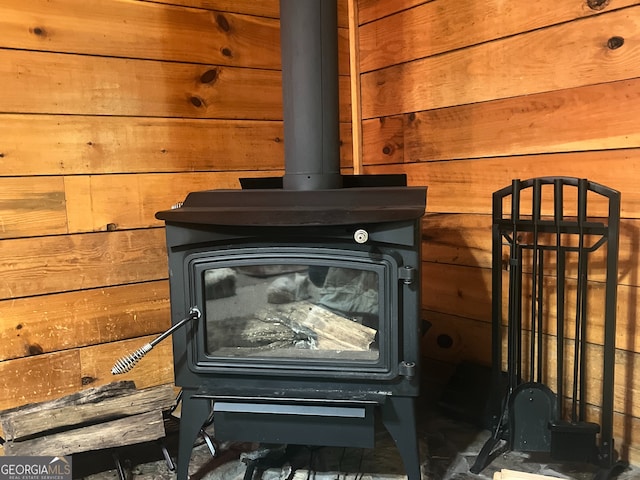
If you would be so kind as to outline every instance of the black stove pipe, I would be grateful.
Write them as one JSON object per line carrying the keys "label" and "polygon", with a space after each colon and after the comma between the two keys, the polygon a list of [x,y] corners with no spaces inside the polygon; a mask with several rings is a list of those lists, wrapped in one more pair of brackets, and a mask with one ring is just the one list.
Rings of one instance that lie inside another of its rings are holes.
{"label": "black stove pipe", "polygon": [[342,188],[342,177],[340,173],[338,76],[337,15],[337,0],[280,0],[281,41],[285,152],[285,174],[283,178],[283,188],[290,190],[316,190]]}

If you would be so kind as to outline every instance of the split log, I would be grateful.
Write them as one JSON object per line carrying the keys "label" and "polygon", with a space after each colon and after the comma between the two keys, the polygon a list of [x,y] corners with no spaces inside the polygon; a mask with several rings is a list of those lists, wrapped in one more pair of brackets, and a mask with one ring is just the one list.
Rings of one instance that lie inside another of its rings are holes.
{"label": "split log", "polygon": [[163,417],[163,411],[172,407],[175,402],[175,397],[172,385],[163,385],[137,391],[132,381],[124,381],[85,390],[56,400],[23,406],[0,412],[0,427],[6,442],[3,446],[5,455],[64,455],[86,451],[140,443],[160,438],[165,435]]}
{"label": "split log", "polygon": [[494,473],[493,480],[546,480],[557,479],[557,477],[525,472],[515,471],[513,470],[503,469]]}
{"label": "split log", "polygon": [[122,381],[99,387],[87,389],[56,400],[32,404],[0,412],[0,424],[7,441],[19,441],[25,438],[55,430],[69,429],[79,425],[95,424],[105,421],[155,410],[167,410],[174,404],[175,398],[172,385],[163,385],[137,391],[133,381]]}
{"label": "split log", "polygon": [[314,332],[319,350],[346,350],[367,351],[375,340],[376,330],[358,323],[348,318],[344,317],[313,303],[302,301],[265,309],[255,314],[260,320],[280,323],[288,326],[295,330],[305,329]]}
{"label": "split log", "polygon": [[152,411],[102,423],[17,442],[6,442],[3,446],[5,455],[16,456],[63,456],[88,451],[131,445],[159,439],[165,436],[163,415],[161,411]]}

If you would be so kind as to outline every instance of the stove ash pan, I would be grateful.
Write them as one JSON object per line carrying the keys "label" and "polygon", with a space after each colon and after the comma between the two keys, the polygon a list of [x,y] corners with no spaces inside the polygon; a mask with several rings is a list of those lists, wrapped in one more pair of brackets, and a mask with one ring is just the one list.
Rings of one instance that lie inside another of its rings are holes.
{"label": "stove ash pan", "polygon": [[378,187],[330,190],[298,191],[276,190],[216,190],[190,193],[181,207],[156,214],[165,221],[169,259],[172,315],[174,325],[195,307],[203,314],[173,334],[176,384],[183,388],[178,477],[184,479],[193,440],[207,420],[213,418],[219,439],[312,445],[373,446],[375,414],[380,411],[383,422],[396,440],[410,477],[419,478],[413,399],[419,394],[420,220],[425,211],[426,187]]}

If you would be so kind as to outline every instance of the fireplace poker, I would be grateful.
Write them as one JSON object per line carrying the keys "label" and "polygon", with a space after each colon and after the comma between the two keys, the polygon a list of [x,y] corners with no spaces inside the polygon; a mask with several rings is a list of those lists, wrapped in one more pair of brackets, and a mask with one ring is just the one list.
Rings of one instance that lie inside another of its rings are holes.
{"label": "fireplace poker", "polygon": [[189,311],[189,315],[174,325],[156,338],[150,342],[145,344],[134,352],[119,359],[110,370],[113,375],[123,374],[130,371],[138,362],[140,360],[159,343],[177,330],[193,320],[199,319],[202,315],[199,309],[194,306]]}

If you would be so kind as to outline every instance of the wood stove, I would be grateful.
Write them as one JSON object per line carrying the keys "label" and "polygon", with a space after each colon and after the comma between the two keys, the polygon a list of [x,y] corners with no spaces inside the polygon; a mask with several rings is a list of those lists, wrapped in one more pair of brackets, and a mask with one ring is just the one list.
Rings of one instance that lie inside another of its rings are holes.
{"label": "wood stove", "polygon": [[420,222],[426,206],[426,187],[407,187],[404,176],[342,176],[339,169],[337,43],[336,1],[332,0],[280,0],[285,140],[285,174],[283,178],[245,179],[241,190],[213,190],[190,193],[178,207],[155,214],[165,222],[170,274],[172,324],[193,318],[173,334],[176,385],[183,388],[177,478],[186,480],[192,444],[204,424],[212,419],[217,439],[285,444],[374,447],[374,419],[379,417],[396,442],[410,480],[420,479],[420,466],[415,427],[414,398],[419,394]]}
{"label": "wood stove", "polygon": [[212,413],[216,437],[227,440],[314,445],[373,447],[374,417],[377,411],[397,443],[411,478],[420,478],[412,399],[419,393],[420,219],[425,209],[425,189],[417,187],[360,187],[317,191],[292,191],[273,189],[203,191],[189,194],[182,207],[157,213],[165,221],[169,257],[172,317],[176,323],[196,307],[203,316],[173,333],[176,384],[183,389],[177,478],[185,478],[193,440]]}

